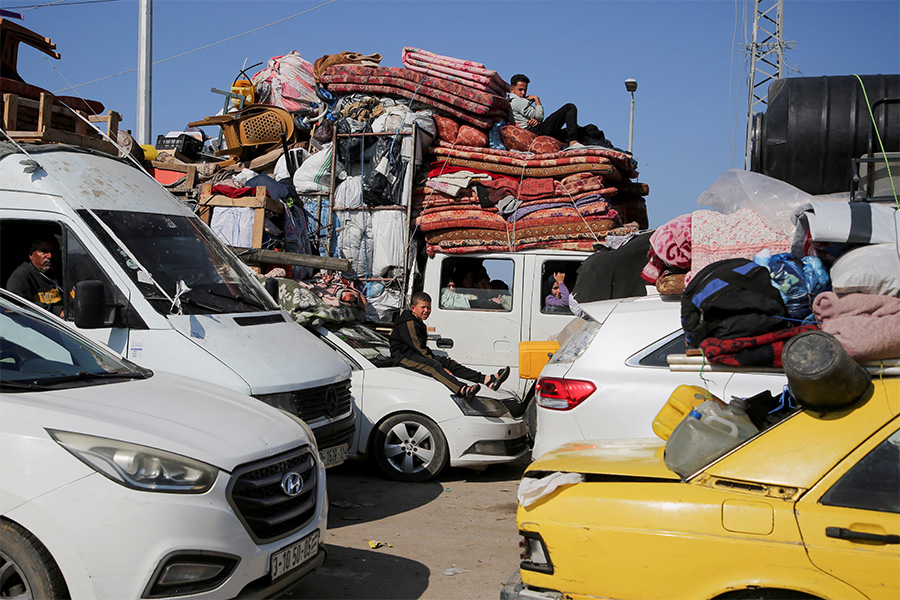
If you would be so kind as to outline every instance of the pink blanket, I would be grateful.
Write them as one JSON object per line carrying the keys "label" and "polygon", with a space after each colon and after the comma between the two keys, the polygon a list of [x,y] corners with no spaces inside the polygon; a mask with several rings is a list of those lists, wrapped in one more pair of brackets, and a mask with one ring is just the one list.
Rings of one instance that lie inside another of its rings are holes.
{"label": "pink blanket", "polygon": [[440,55],[417,48],[405,47],[402,52],[402,63],[408,69],[438,77],[477,89],[504,96],[509,88],[509,84],[501,78],[497,72],[488,69],[481,63]]}
{"label": "pink blanket", "polygon": [[730,214],[725,214],[709,210],[697,210],[692,213],[691,224],[691,269],[685,280],[686,285],[695,274],[707,265],[724,259],[741,257],[751,260],[760,250],[767,249],[773,254],[790,251],[791,239],[788,235],[772,227],[758,214],[750,209],[744,208]]}
{"label": "pink blanket", "polygon": [[813,311],[823,330],[834,335],[853,358],[859,362],[900,357],[900,298],[880,295],[856,293],[840,296],[832,292],[825,292],[817,295],[813,303]]}

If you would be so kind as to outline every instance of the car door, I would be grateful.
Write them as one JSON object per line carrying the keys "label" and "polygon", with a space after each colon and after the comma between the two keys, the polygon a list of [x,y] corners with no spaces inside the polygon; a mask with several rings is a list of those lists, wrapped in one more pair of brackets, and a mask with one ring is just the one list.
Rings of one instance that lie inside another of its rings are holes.
{"label": "car door", "polygon": [[[520,255],[509,253],[502,255],[477,255],[457,257],[443,257],[428,266],[429,270],[440,267],[440,287],[434,273],[427,273],[433,278],[425,283],[432,297],[432,312],[426,324],[435,339],[429,339],[429,346],[437,353],[444,352],[456,361],[482,372],[489,373],[508,365],[513,367],[513,380],[517,379],[518,346],[524,292],[527,288],[522,276],[524,258]],[[471,273],[484,273],[497,288],[491,289],[473,287]],[[452,280],[455,285],[452,293],[447,286]]]}
{"label": "car door", "polygon": [[797,503],[796,515],[809,558],[816,567],[855,587],[869,598],[900,598],[900,429],[900,418],[894,418],[888,425],[854,451],[815,486]]}

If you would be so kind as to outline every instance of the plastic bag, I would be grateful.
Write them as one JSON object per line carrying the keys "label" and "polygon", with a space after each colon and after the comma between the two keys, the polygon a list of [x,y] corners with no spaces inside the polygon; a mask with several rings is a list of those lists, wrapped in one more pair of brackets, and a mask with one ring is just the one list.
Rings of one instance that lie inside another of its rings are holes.
{"label": "plastic bag", "polygon": [[765,251],[758,254],[753,258],[755,263],[766,267],[770,272],[772,284],[779,292],[784,302],[789,317],[793,319],[804,320],[811,316],[812,312],[810,295],[804,271],[803,264],[789,253],[781,253],[773,255]]}
{"label": "plastic bag", "polygon": [[770,226],[791,237],[795,228],[792,216],[798,208],[811,201],[814,197],[799,189],[779,180],[757,173],[736,169],[729,169],[722,174],[713,185],[700,195],[697,201],[698,206],[711,205],[715,211],[725,214],[731,214],[742,208],[748,208],[760,215]]}
{"label": "plastic bag", "polygon": [[258,103],[277,106],[291,112],[299,111],[317,100],[312,64],[301,57],[298,51],[292,50],[289,54],[270,58],[267,67],[254,75],[251,80],[256,90]]}

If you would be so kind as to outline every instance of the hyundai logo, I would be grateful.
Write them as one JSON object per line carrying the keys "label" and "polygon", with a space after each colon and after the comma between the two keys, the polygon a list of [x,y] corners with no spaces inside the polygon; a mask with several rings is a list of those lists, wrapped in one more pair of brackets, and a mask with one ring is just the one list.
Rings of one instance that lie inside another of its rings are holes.
{"label": "hyundai logo", "polygon": [[303,491],[304,485],[304,480],[300,474],[292,471],[285,474],[281,482],[281,487],[285,494],[291,497],[294,497],[298,495]]}

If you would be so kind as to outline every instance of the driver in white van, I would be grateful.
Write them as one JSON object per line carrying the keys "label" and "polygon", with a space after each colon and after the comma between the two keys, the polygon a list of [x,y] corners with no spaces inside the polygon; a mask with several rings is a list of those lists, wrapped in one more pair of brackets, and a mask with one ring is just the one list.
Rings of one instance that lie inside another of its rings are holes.
{"label": "driver in white van", "polygon": [[63,309],[63,291],[57,281],[56,268],[56,258],[59,253],[59,247],[53,238],[45,237],[38,237],[31,242],[27,260],[17,267],[10,276],[5,287],[10,291],[29,300],[58,316],[62,315]]}

